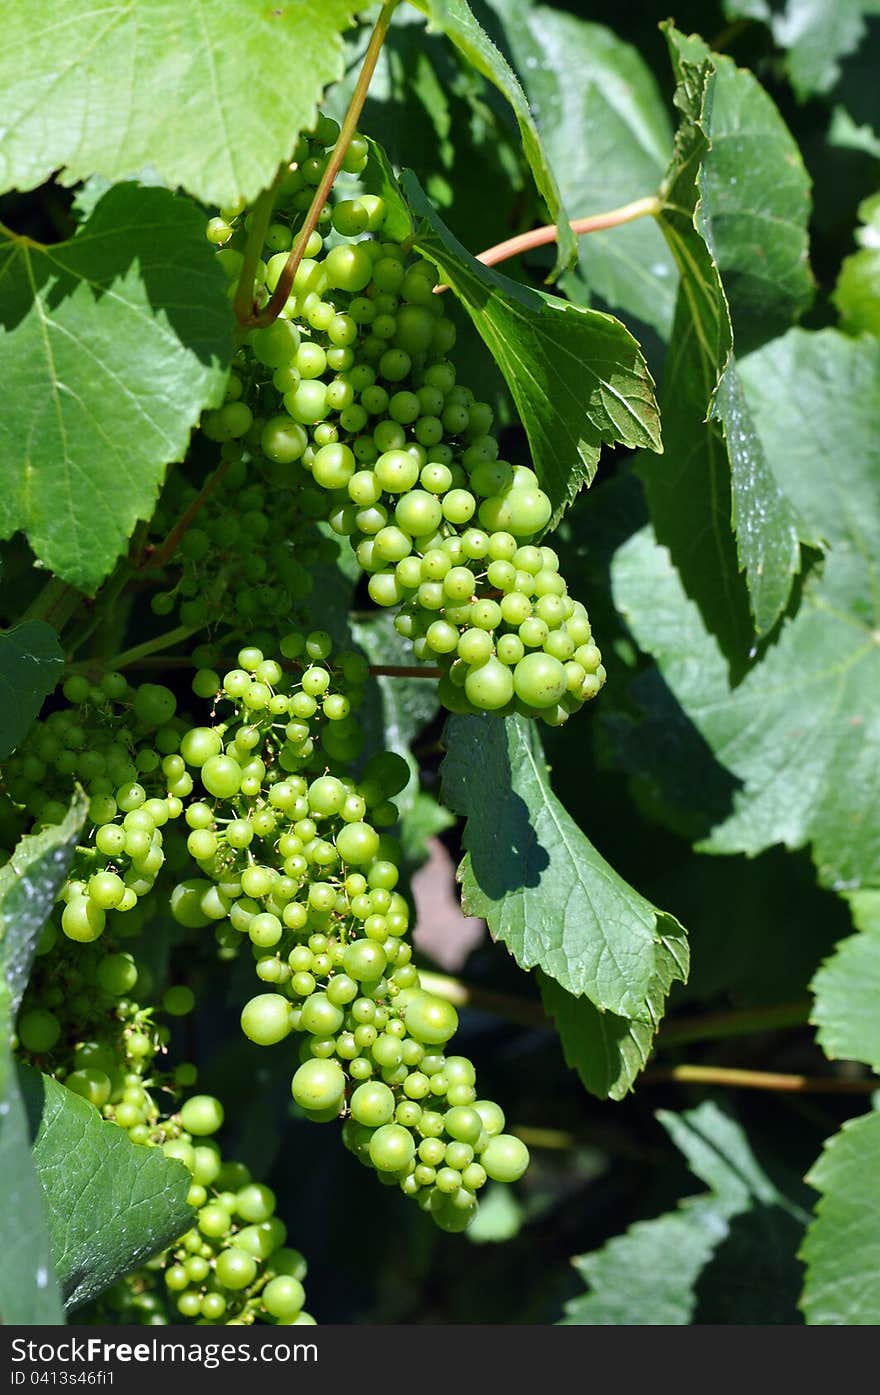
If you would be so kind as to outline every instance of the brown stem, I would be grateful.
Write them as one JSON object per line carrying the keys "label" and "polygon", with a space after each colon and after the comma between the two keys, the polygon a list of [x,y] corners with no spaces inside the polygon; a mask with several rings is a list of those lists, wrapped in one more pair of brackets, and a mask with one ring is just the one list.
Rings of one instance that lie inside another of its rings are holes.
{"label": "brown stem", "polygon": [[685,1064],[672,1067],[652,1067],[643,1077],[645,1084],[667,1082],[726,1086],[735,1088],[758,1089],[789,1093],[819,1093],[869,1095],[880,1087],[880,1082],[876,1077],[855,1079],[836,1077],[818,1077],[743,1069]]}
{"label": "brown stem", "polygon": [[264,326],[271,324],[283,309],[290,294],[296,272],[302,260],[309,237],[315,231],[321,211],[324,207],[358,124],[380,51],[388,31],[393,13],[400,0],[384,0],[381,12],[374,27],[363,61],[359,77],[332,153],[270,300],[262,310],[243,319],[242,323]]}
{"label": "brown stem", "polygon": [[[652,195],[603,213],[588,216],[570,222],[571,230],[578,236],[625,224],[647,215],[657,216],[663,204],[657,195]],[[495,265],[535,248],[555,242],[559,233],[556,225],[546,225],[508,239],[485,250],[477,255],[476,260],[488,266]],[[435,289],[439,292],[447,290],[449,286],[441,285]]]}

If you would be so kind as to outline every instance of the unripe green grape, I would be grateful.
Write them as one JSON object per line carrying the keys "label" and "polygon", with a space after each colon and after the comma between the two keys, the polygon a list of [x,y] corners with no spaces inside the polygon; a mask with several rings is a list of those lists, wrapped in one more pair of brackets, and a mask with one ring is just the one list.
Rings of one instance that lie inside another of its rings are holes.
{"label": "unripe green grape", "polygon": [[138,969],[131,954],[119,953],[105,956],[98,964],[96,972],[97,983],[108,995],[119,996],[129,993],[138,981]]}
{"label": "unripe green grape", "polygon": [[181,1123],[187,1132],[200,1137],[212,1134],[222,1126],[224,1115],[223,1107],[218,1099],[208,1095],[195,1095],[186,1100],[180,1110]]}
{"label": "unripe green grape", "polygon": [[189,730],[183,737],[180,744],[180,754],[187,764],[194,767],[201,767],[207,759],[220,753],[222,749],[222,739],[219,733],[210,728],[197,727]]}
{"label": "unripe green grape", "polygon": [[494,1136],[480,1155],[480,1164],[490,1179],[500,1182],[510,1183],[519,1179],[527,1169],[529,1162],[529,1153],[525,1144],[515,1136],[501,1133]]}
{"label": "unripe green grape", "polygon": [[495,657],[491,656],[487,661],[469,670],[465,683],[465,693],[471,703],[482,710],[495,711],[506,706],[513,699],[514,689],[514,677],[510,669]]}
{"label": "unripe green grape", "polygon": [[530,653],[520,660],[513,672],[513,683],[517,696],[530,707],[545,708],[555,705],[566,690],[567,680],[565,670],[560,661],[542,653]]}
{"label": "unripe green grape", "polygon": [[88,943],[98,939],[103,932],[106,922],[105,911],[89,897],[84,895],[78,895],[71,898],[65,906],[62,915],[62,930],[69,939],[83,943]]}
{"label": "unripe green grape", "polygon": [[288,1322],[299,1314],[305,1300],[305,1292],[299,1280],[290,1275],[281,1275],[269,1280],[261,1294],[263,1304],[270,1315],[282,1321]]}
{"label": "unripe green grape", "polygon": [[241,1015],[241,1026],[244,1033],[251,1041],[263,1046],[273,1045],[282,1040],[291,1032],[292,1026],[290,1015],[291,1007],[289,1000],[280,994],[267,993],[255,996],[245,1006]]}
{"label": "unripe green grape", "polygon": [[255,1259],[243,1249],[233,1246],[223,1250],[217,1258],[215,1270],[218,1281],[226,1288],[234,1291],[248,1287],[257,1276],[257,1265]]}
{"label": "unripe green grape", "polygon": [[372,862],[379,852],[380,843],[379,836],[369,824],[359,821],[348,823],[336,836],[336,846],[342,859],[350,865],[358,866]]}
{"label": "unripe green grape", "polygon": [[417,992],[407,1004],[404,1015],[405,1022],[410,1035],[423,1044],[438,1045],[443,1044],[453,1036],[458,1027],[458,1015],[454,1007],[443,999],[426,992]]}
{"label": "unripe green grape", "polygon": [[312,1059],[305,1062],[299,1067],[293,1078],[291,1088],[294,1100],[301,1108],[313,1111],[338,1110],[343,1101],[345,1088],[345,1076],[339,1064],[331,1060]]}
{"label": "unripe green grape", "polygon": [[361,1083],[352,1095],[350,1103],[351,1115],[358,1123],[374,1128],[390,1123],[394,1115],[395,1103],[393,1092],[383,1083],[375,1081]]}
{"label": "unripe green grape", "polygon": [[339,245],[329,252],[323,263],[323,267],[329,285],[353,293],[361,291],[368,285],[373,276],[373,265],[368,255],[360,245]]}
{"label": "unripe green grape", "polygon": [[218,798],[230,799],[239,791],[242,780],[242,770],[237,761],[230,756],[217,754],[209,757],[201,767],[201,780],[208,792]]}
{"label": "unripe green grape", "polygon": [[377,1128],[370,1140],[368,1148],[370,1159],[377,1170],[385,1172],[400,1172],[409,1167],[415,1156],[415,1145],[411,1132],[399,1125],[390,1123]]}
{"label": "unripe green grape", "polygon": [[476,1100],[473,1107],[482,1120],[484,1130],[491,1137],[502,1133],[505,1126],[505,1117],[503,1111],[494,1101],[486,1100]]}
{"label": "unripe green grape", "polygon": [[[111,1092],[111,1080],[105,1072],[92,1068],[83,1068],[71,1072],[64,1080],[65,1086],[96,1107],[101,1108],[108,1102]],[[19,1036],[21,1040],[21,1031],[19,1026]]]}
{"label": "unripe green grape", "polygon": [[57,1017],[52,1013],[43,1009],[35,1008],[26,1012],[19,1018],[16,1029],[20,1042],[27,1050],[37,1054],[42,1054],[51,1050],[57,1043],[61,1034],[61,1027]]}

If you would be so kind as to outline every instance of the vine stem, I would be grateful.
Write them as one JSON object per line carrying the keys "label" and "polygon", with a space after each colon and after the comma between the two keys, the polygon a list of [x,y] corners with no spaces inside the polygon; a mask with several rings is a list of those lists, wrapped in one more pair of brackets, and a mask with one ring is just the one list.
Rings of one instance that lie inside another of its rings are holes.
{"label": "vine stem", "polygon": [[22,616],[22,621],[31,620],[42,620],[60,632],[73,614],[79,604],[84,598],[81,593],[67,583],[53,576],[41,589]]}
{"label": "vine stem", "polygon": [[308,240],[317,227],[318,220],[357,128],[381,49],[388,31],[393,13],[400,0],[384,0],[381,12],[374,27],[364,57],[358,79],[337,139],[321,180],[316,189],[304,221],[270,300],[262,310],[243,317],[236,305],[236,313],[242,324],[264,327],[274,322],[287,302],[297,270],[302,260]]}
{"label": "vine stem", "polygon": [[817,1093],[869,1095],[880,1087],[880,1079],[851,1079],[835,1077],[814,1077],[802,1075],[734,1068],[683,1064],[671,1067],[652,1067],[644,1076],[645,1083],[666,1083],[714,1085],[788,1093]]}
{"label": "vine stem", "polygon": [[164,566],[174,554],[182,538],[192,524],[207,500],[225,476],[232,463],[231,458],[222,462],[208,478],[199,493],[186,510],[168,535],[161,547],[150,557],[146,567],[152,569]]}
{"label": "vine stem", "polygon": [[234,313],[241,324],[250,323],[256,312],[254,296],[255,273],[261,255],[273,209],[277,187],[283,172],[279,171],[271,185],[259,195],[254,204],[238,283],[233,303]]}
{"label": "vine stem", "polygon": [[[124,668],[138,666],[141,661],[187,639],[203,627],[189,627],[180,625],[137,646],[128,649],[110,658],[98,661],[86,660],[68,666],[67,673],[93,672],[98,669],[116,671]],[[169,660],[160,661],[163,668],[169,666]]]}
{"label": "vine stem", "polygon": [[[660,198],[656,195],[645,197],[611,210],[570,221],[570,228],[578,236],[626,224],[644,216],[657,216],[663,206]],[[496,265],[535,248],[555,242],[558,235],[558,228],[554,224],[542,226],[508,239],[485,250],[477,255],[476,260],[488,266]],[[438,292],[448,289],[446,285],[436,287]]]}

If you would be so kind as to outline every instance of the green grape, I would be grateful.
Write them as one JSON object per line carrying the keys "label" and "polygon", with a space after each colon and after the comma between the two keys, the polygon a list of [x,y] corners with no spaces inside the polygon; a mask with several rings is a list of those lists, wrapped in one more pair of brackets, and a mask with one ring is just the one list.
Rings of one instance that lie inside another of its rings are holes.
{"label": "green grape", "polygon": [[305,1297],[304,1289],[298,1279],[291,1275],[280,1275],[269,1280],[262,1292],[261,1298],[267,1312],[272,1316],[280,1320],[289,1322],[301,1312]]}
{"label": "green grape", "polygon": [[280,994],[266,993],[252,998],[245,1006],[241,1015],[241,1026],[244,1033],[251,1041],[263,1046],[273,1045],[285,1038],[292,1029],[289,1000]]}
{"label": "green grape", "polygon": [[335,1061],[313,1059],[303,1063],[294,1075],[291,1088],[294,1100],[301,1108],[313,1111],[338,1110],[343,1100],[345,1088],[345,1077],[340,1066]]}
{"label": "green grape", "polygon": [[17,1024],[17,1031],[20,1042],[27,1050],[37,1054],[43,1054],[52,1050],[59,1040],[61,1033],[61,1025],[57,1017],[51,1012],[37,1008],[22,1013]]}
{"label": "green grape", "polygon": [[524,1174],[529,1162],[529,1153],[525,1144],[515,1136],[501,1133],[491,1138],[489,1143],[480,1155],[480,1164],[490,1178],[495,1181],[509,1183],[517,1180]]}
{"label": "green grape", "polygon": [[458,1015],[454,1007],[445,1000],[424,991],[417,991],[406,1005],[404,1013],[407,1030],[416,1040],[424,1044],[441,1045],[453,1036],[458,1027]]}
{"label": "green grape", "polygon": [[415,1143],[409,1130],[397,1124],[388,1123],[376,1129],[370,1139],[368,1147],[370,1159],[377,1170],[385,1172],[399,1172],[409,1167],[415,1156]]}
{"label": "green grape", "polygon": [[195,1095],[185,1101],[180,1111],[181,1122],[186,1131],[200,1137],[212,1134],[222,1126],[224,1115],[223,1107],[215,1097],[207,1095]]}
{"label": "green grape", "polygon": [[352,1095],[350,1102],[351,1115],[358,1123],[371,1127],[377,1127],[389,1123],[395,1115],[395,1099],[392,1090],[380,1082],[369,1081],[359,1085]]}

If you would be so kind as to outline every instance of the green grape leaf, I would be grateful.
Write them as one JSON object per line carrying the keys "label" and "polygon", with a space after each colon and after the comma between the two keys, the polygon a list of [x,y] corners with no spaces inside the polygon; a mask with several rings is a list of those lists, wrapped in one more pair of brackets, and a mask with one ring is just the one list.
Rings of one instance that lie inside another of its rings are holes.
{"label": "green grape leaf", "polygon": [[34,620],[25,620],[10,630],[0,633],[0,759],[6,759],[25,735],[47,696],[54,689],[63,667],[64,657],[56,632],[45,622]]}
{"label": "green grape leaf", "polygon": [[9,392],[0,428],[0,538],[24,530],[40,560],[60,578],[92,594],[118,559],[138,519],[150,517],[168,463],[182,458],[202,408],[221,401],[232,349],[231,314],[224,292],[223,276],[204,237],[203,217],[189,201],[160,188],[123,184],[109,189],[75,238],[46,248],[18,236],[0,239],[0,366]]}
{"label": "green grape leaf", "polygon": [[492,937],[505,943],[522,969],[539,968],[575,998],[586,997],[600,1010],[655,1026],[658,1014],[658,983],[685,978],[687,967],[685,932],[673,917],[649,904],[608,865],[554,796],[535,724],[522,718],[452,717],[447,724],[447,753],[442,770],[444,801],[467,818],[463,839],[467,854],[459,870],[465,913],[486,918]]}
{"label": "green grape leaf", "polygon": [[801,1307],[809,1325],[875,1325],[880,1323],[880,1287],[877,1282],[880,1263],[880,1113],[873,1112],[847,1121],[839,1132],[826,1142],[823,1152],[807,1176],[807,1182],[822,1194],[799,1253],[807,1268]]}
{"label": "green grape leaf", "polygon": [[428,15],[432,25],[444,32],[469,64],[498,89],[510,104],[518,124],[524,154],[538,189],[557,228],[558,249],[556,271],[569,267],[577,259],[577,245],[569,224],[555,176],[527,98],[515,73],[475,17],[466,0],[414,0],[418,8]]}
{"label": "green grape leaf", "polygon": [[0,1322],[55,1325],[63,1322],[61,1297],[53,1270],[52,1255],[41,1192],[34,1169],[27,1116],[10,1047],[15,1020],[39,935],[52,909],[58,891],[66,875],[85,812],[84,800],[76,799],[63,823],[20,840],[10,859],[0,871],[0,1174],[3,1178],[4,1203],[0,1210],[0,1250],[5,1258],[0,1270]]}
{"label": "green grape leaf", "polygon": [[[703,848],[710,852],[754,854],[778,842],[792,849],[810,844],[821,884],[836,890],[880,883],[880,771],[876,753],[880,723],[880,617],[877,612],[880,523],[878,452],[880,409],[880,343],[866,336],[854,341],[831,329],[815,333],[793,330],[744,361],[741,370],[748,401],[775,472],[797,510],[805,534],[830,545],[825,561],[805,581],[796,615],[784,621],[777,640],[734,688],[720,649],[685,592],[665,550],[641,531],[618,551],[611,571],[616,602],[638,644],[654,657],[672,697],[725,777],[722,808],[713,808]],[[718,792],[707,779],[706,801]]]}
{"label": "green grape leaf", "polygon": [[[792,1321],[798,1277],[791,1262],[792,1238],[799,1235],[806,1218],[799,1206],[777,1188],[758,1161],[741,1127],[710,1101],[681,1115],[659,1110],[657,1117],[696,1175],[710,1189],[706,1194],[685,1198],[674,1212],[638,1222],[594,1253],[575,1258],[572,1263],[590,1290],[568,1302],[563,1325],[686,1325],[702,1321],[759,1323]],[[748,1292],[739,1293],[734,1271],[721,1286],[721,1273],[733,1266],[733,1252],[749,1274]]]}
{"label": "green grape leaf", "polygon": [[529,439],[535,470],[552,502],[556,521],[583,484],[593,481],[602,444],[620,444],[660,451],[660,421],[651,377],[637,342],[614,316],[579,307],[512,281],[475,260],[442,224],[411,172],[402,179],[407,203],[420,220],[414,237],[419,250],[433,261],[462,302],[505,377]]}
{"label": "green grape leaf", "polygon": [[876,0],[787,0],[784,10],[773,16],[771,21],[774,40],[778,46],[787,50],[786,69],[795,92],[802,101],[813,95],[830,91],[835,85],[840,75],[840,60],[855,52],[867,32],[865,17],[880,15],[880,3]]}
{"label": "green grape leaf", "polygon": [[867,123],[858,124],[844,105],[837,104],[833,109],[828,134],[828,143],[832,146],[861,151],[875,158],[880,158],[880,138],[873,126]]}
{"label": "green grape leaf", "polygon": [[844,259],[832,297],[841,318],[841,327],[851,334],[869,332],[880,337],[880,195],[875,195],[860,205],[859,215],[862,225],[855,234],[861,249]]}
{"label": "green grape leaf", "polygon": [[67,814],[62,822],[21,838],[7,862],[0,870],[0,961],[10,996],[9,1007],[14,1018],[29,977],[35,949],[41,932],[52,911],[58,893],[64,883],[87,812],[88,802],[80,791],[73,800]]}
{"label": "green grape leaf", "polygon": [[[805,259],[806,180],[796,148],[771,101],[750,75],[708,51],[700,39],[666,28],[677,83],[676,103],[682,115],[664,187],[660,223],[679,268],[681,280],[661,398],[666,452],[662,470],[646,457],[642,466],[653,521],[660,541],[670,548],[688,593],[699,603],[707,624],[730,658],[741,663],[752,647],[754,633],[768,633],[785,607],[800,560],[796,518],[770,467],[738,385],[729,307],[715,254],[716,240],[730,278],[746,341],[788,322],[810,291]],[[745,187],[731,192],[731,167],[746,171],[754,142],[760,152],[761,183],[741,172]],[[773,313],[767,313],[768,292],[751,268],[758,262],[771,268],[773,284],[783,288],[771,298]],[[753,209],[767,205],[766,221],[758,219]]]}
{"label": "green grape leaf", "polygon": [[119,1277],[139,1267],[190,1227],[194,1214],[186,1199],[192,1178],[182,1164],[166,1157],[160,1149],[134,1145],[119,1126],[102,1118],[98,1110],[50,1077],[26,1068],[20,1071],[21,1088],[32,1126],[34,1166],[43,1194],[54,1263],[68,1309],[75,1309],[99,1294]]}
{"label": "green grape leaf", "polygon": [[674,981],[683,981],[688,967],[680,943],[670,937],[666,941],[671,953],[660,962],[660,969],[647,991],[646,1004],[651,1020],[635,1020],[599,1009],[585,996],[575,997],[556,981],[538,970],[537,975],[545,1010],[554,1019],[567,1065],[576,1071],[586,1089],[599,1098],[624,1099],[650,1057],[656,1032],[663,1015],[666,998]]}
{"label": "green grape leaf", "polygon": [[4,93],[5,116],[0,143],[0,188],[30,189],[58,170],[69,185],[96,173],[116,182],[146,167],[157,171],[168,186],[181,186],[205,203],[225,204],[242,195],[250,200],[271,182],[279,164],[289,156],[299,132],[312,126],[324,86],[342,76],[343,38],[358,0],[297,0],[296,4],[254,5],[251,0],[218,0],[184,11],[175,0],[154,0],[146,7],[134,0],[112,0],[98,9],[82,0],[48,0],[38,8],[14,4],[5,16],[0,85]]}
{"label": "green grape leaf", "polygon": [[817,1029],[817,1040],[829,1058],[861,1061],[880,1073],[880,1013],[877,1006],[880,999],[880,890],[871,889],[860,892],[850,893],[848,897],[859,932],[843,940],[817,973],[811,986],[814,1002],[810,1020]]}
{"label": "green grape leaf", "polygon": [[[527,0],[491,0],[525,87],[561,189],[564,205],[574,219],[606,211],[653,194],[669,162],[672,138],[668,114],[653,75],[638,51],[605,27]],[[580,237],[578,271],[563,277],[566,292],[579,304],[587,292],[652,326],[665,338],[671,328],[677,275],[675,264],[653,217],[645,217],[631,223]]]}

